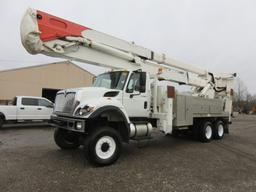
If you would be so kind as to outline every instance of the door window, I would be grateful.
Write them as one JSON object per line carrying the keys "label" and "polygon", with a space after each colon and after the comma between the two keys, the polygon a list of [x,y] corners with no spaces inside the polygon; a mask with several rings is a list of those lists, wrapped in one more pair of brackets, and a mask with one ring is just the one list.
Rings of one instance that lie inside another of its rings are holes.
{"label": "door window", "polygon": [[39,106],[51,107],[52,105],[53,104],[48,101],[43,99],[39,99]]}
{"label": "door window", "polygon": [[146,83],[146,73],[144,72],[135,72],[133,73],[132,73],[130,78],[129,83],[128,83],[126,92],[131,93],[134,91],[138,91],[142,93],[146,92],[145,91]]}
{"label": "door window", "polygon": [[32,98],[22,98],[22,105],[34,106],[38,106],[38,99]]}

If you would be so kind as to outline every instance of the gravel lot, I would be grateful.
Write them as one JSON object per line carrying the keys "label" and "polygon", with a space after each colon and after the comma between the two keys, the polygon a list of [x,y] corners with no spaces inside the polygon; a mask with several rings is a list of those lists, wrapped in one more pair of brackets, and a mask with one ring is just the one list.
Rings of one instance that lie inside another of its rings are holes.
{"label": "gravel lot", "polygon": [[0,191],[6,192],[11,191],[20,191],[24,192],[33,191],[127,191],[219,191],[256,191],[256,116],[240,116],[235,118],[231,126],[229,135],[225,135],[224,139],[220,141],[213,141],[206,144],[194,141],[188,138],[174,138],[170,136],[164,136],[158,132],[154,134],[155,138],[139,147],[137,143],[133,142],[128,145],[124,145],[123,152],[117,163],[111,166],[100,168],[96,168],[92,166],[86,161],[84,161],[82,149],[70,151],[62,151],[58,149],[53,140],[53,129],[46,126],[25,126],[3,128],[0,132]]}

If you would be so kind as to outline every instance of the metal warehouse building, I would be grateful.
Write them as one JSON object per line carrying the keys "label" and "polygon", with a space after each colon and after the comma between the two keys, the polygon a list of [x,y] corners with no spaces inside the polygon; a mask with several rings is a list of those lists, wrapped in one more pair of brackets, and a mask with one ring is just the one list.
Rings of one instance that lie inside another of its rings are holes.
{"label": "metal warehouse building", "polygon": [[57,91],[62,89],[69,88],[89,86],[91,85],[94,77],[94,75],[84,69],[73,63],[69,61],[60,62],[33,66],[15,69],[0,71],[0,103],[4,103],[12,99],[15,95],[38,96],[42,96],[54,101],[55,96]]}

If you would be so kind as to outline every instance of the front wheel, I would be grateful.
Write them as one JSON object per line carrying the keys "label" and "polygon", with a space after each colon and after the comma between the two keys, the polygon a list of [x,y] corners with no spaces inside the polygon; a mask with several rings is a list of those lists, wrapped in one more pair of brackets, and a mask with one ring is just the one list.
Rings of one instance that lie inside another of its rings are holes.
{"label": "front wheel", "polygon": [[119,158],[121,151],[122,146],[121,139],[121,138],[118,132],[114,129],[110,127],[101,127],[96,130],[90,137],[85,140],[85,146],[86,156],[90,162],[94,164],[99,166],[103,166],[112,164]]}
{"label": "front wheel", "polygon": [[79,142],[79,138],[78,137],[75,133],[69,132],[66,130],[58,128],[59,129],[55,129],[54,136],[55,143],[62,149],[76,149],[80,146]]}

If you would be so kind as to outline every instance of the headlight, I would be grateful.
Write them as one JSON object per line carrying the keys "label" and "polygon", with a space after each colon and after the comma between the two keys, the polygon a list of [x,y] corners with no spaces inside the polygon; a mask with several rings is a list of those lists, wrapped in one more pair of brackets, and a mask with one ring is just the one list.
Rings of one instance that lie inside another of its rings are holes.
{"label": "headlight", "polygon": [[94,110],[94,107],[91,107],[87,105],[82,108],[78,108],[75,114],[80,116],[84,116],[90,113]]}
{"label": "headlight", "polygon": [[80,130],[84,127],[83,126],[82,122],[76,122],[76,127],[74,127],[78,130]]}

